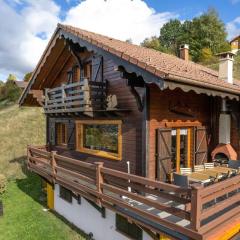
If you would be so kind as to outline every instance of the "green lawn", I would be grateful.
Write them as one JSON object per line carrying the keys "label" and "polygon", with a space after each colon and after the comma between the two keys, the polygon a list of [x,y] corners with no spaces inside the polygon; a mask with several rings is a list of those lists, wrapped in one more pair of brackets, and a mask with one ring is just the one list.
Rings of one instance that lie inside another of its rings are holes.
{"label": "green lawn", "polygon": [[31,108],[27,107],[19,108],[18,105],[9,104],[3,101],[0,104],[0,174],[4,174],[8,180],[7,192],[2,197],[0,194],[0,199],[2,198],[4,206],[4,216],[0,218],[0,240],[77,240],[84,239],[84,234],[79,232],[70,225],[59,216],[52,212],[44,211],[46,207],[41,188],[40,177],[28,173],[26,167],[26,148],[28,144],[32,144],[41,145],[45,143],[45,118],[41,108]]}
{"label": "green lawn", "polygon": [[45,200],[44,194],[40,191],[41,187],[40,178],[34,174],[30,174],[29,176],[21,179],[11,180],[8,184],[8,191],[1,197],[3,201],[4,207],[4,213],[3,217],[0,217],[0,240],[50,240],[82,240],[87,238],[81,237],[85,235],[77,231],[74,227],[67,223],[59,216],[50,211],[46,211]]}

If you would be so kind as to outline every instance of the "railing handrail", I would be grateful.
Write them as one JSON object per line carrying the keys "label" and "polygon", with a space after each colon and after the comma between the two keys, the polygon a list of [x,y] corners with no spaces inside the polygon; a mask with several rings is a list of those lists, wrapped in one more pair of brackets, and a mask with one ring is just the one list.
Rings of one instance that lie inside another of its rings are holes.
{"label": "railing handrail", "polygon": [[[63,181],[63,178],[60,173],[63,172],[69,176],[74,177],[82,181],[90,183],[94,186],[94,190],[81,182],[72,182],[66,179],[66,184],[74,184],[73,188],[75,189],[79,186],[78,192],[80,192],[91,198],[91,194],[95,196],[98,203],[102,204],[107,199],[113,198],[105,194],[104,190],[110,191],[121,196],[125,195],[131,199],[138,201],[141,201],[146,204],[160,209],[164,207],[161,203],[155,202],[146,198],[137,192],[135,193],[125,189],[129,186],[134,188],[134,184],[138,186],[135,190],[140,190],[141,193],[148,193],[147,188],[154,196],[154,191],[160,193],[162,188],[164,196],[167,198],[170,191],[172,200],[174,201],[174,194],[176,194],[176,199],[183,195],[186,202],[182,204],[189,207],[188,205],[190,202],[191,210],[189,211],[171,207],[165,207],[164,211],[177,216],[191,220],[191,228],[193,231],[200,232],[204,231],[208,226],[208,231],[217,226],[219,219],[227,220],[230,213],[232,217],[235,211],[231,210],[202,225],[202,221],[210,217],[239,202],[240,175],[235,176],[222,182],[206,187],[199,185],[195,185],[190,189],[185,189],[174,185],[153,180],[104,167],[102,162],[93,164],[60,155],[55,152],[51,152],[31,146],[28,146],[28,161],[30,162],[30,166],[39,174],[49,178],[42,168],[37,169],[37,165],[32,165],[36,162],[43,163],[43,156],[50,156],[50,161],[48,160],[43,165],[47,164],[52,170],[52,181]],[[232,192],[237,190],[237,195],[233,195],[220,202],[213,206],[203,209],[203,205],[218,197]],[[84,175],[86,174],[85,170],[81,172],[59,166],[59,161],[60,161],[81,167],[85,169],[91,170],[91,175]],[[115,178],[115,181],[120,179],[124,181],[125,185],[125,188],[114,185],[114,180],[113,182],[106,180],[107,176],[110,177]],[[240,214],[240,206],[234,209]],[[38,157],[30,155],[35,153]],[[128,203],[124,203],[126,208]]]}

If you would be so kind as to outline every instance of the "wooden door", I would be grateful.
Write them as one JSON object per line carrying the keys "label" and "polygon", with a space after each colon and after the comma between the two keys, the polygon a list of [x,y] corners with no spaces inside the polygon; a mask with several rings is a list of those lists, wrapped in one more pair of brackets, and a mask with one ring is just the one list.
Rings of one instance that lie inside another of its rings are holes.
{"label": "wooden door", "polygon": [[208,142],[207,131],[206,127],[195,127],[195,145],[194,164],[197,165],[204,164],[202,163],[207,162],[208,152],[208,146],[207,148]]}
{"label": "wooden door", "polygon": [[172,154],[171,148],[172,144],[171,139],[172,139],[171,134],[172,129],[170,128],[164,128],[160,129],[157,129],[157,167],[156,176],[159,181],[167,181],[168,179],[168,177],[171,171],[171,164]]}

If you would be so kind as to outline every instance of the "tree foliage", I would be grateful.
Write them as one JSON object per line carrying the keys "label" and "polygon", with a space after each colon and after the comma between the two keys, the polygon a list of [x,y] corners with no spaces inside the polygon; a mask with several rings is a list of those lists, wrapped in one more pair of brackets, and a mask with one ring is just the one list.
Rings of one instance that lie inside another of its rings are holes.
{"label": "tree foliage", "polygon": [[0,101],[7,100],[10,102],[16,102],[20,96],[21,92],[21,89],[16,85],[14,81],[16,80],[16,76],[13,74],[9,74],[8,79],[7,77],[6,83],[2,83],[0,86]]}
{"label": "tree foliage", "polygon": [[150,48],[160,51],[168,53],[171,53],[170,50],[169,50],[161,44],[159,38],[158,39],[155,35],[154,37],[148,38],[145,39],[141,44],[141,46],[148,48]]}
{"label": "tree foliage", "polygon": [[33,72],[30,72],[26,73],[23,79],[24,82],[28,82],[30,80],[32,73]]}
{"label": "tree foliage", "polygon": [[181,44],[189,44],[190,48],[190,54],[193,61],[197,62],[201,61],[203,62],[207,62],[211,60],[215,60],[214,55],[217,53],[230,50],[230,46],[226,39],[227,35],[224,24],[219,17],[217,12],[213,9],[209,9],[206,13],[194,18],[190,21],[181,22],[177,19],[171,20],[167,23],[161,28],[159,38],[152,38],[151,42],[144,40],[143,45],[147,45],[147,47],[151,47],[157,50],[165,49],[165,51],[170,52],[178,56],[179,54],[179,48]]}

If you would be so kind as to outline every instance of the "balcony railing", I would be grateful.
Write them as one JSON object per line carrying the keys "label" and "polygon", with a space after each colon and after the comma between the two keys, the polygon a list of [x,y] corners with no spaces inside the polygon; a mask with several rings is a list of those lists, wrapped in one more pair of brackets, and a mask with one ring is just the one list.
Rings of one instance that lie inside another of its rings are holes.
{"label": "balcony railing", "polygon": [[80,82],[73,83],[50,89],[45,89],[45,102],[44,107],[45,113],[65,113],[86,112],[90,112],[96,110],[102,110],[106,108],[106,83],[102,82],[94,82],[87,79],[82,79]]}
{"label": "balcony railing", "polygon": [[[92,164],[81,161],[60,155],[55,152],[50,152],[46,150],[29,146],[28,149],[28,166],[30,170],[35,172],[50,182],[59,184],[67,188],[73,192],[103,206],[118,212],[120,208],[125,210],[125,215],[137,223],[142,224],[157,232],[159,231],[156,224],[175,231],[181,235],[193,239],[209,239],[209,232],[213,231],[222,224],[223,225],[240,217],[240,174],[207,187],[195,185],[190,188],[182,188],[175,185],[157,181],[107,168],[100,162]],[[138,219],[133,217],[138,215]],[[163,217],[167,215],[171,217]]]}

